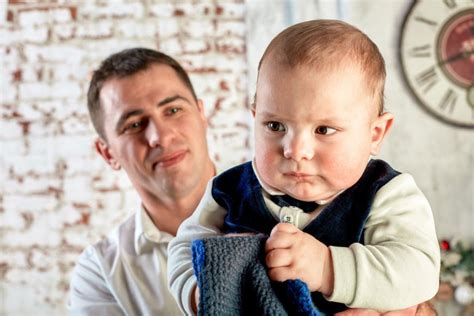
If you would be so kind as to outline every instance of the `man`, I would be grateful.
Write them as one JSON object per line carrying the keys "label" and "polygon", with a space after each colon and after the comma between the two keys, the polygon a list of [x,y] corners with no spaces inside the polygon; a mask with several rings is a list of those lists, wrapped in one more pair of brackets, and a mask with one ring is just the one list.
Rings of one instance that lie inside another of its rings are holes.
{"label": "man", "polygon": [[[169,292],[167,285],[167,247],[182,221],[194,211],[203,195],[207,183],[215,173],[215,168],[209,156],[206,138],[207,123],[204,114],[202,101],[198,100],[188,76],[181,66],[171,57],[153,50],[134,47],[109,56],[93,74],[88,93],[88,107],[93,125],[99,135],[95,142],[97,151],[114,170],[124,169],[143,203],[137,211],[116,228],[106,239],[86,248],[79,258],[71,279],[68,307],[72,314],[87,315],[180,315],[181,311]],[[378,313],[364,310],[348,310],[343,315],[378,315]],[[414,314],[412,309],[406,311],[405,315]]]}
{"label": "man", "polygon": [[86,249],[80,257],[72,277],[68,307],[73,314],[180,315],[180,310],[169,293],[166,280],[167,250],[168,243],[175,234],[181,222],[193,212],[204,192],[207,182],[216,172],[209,156],[206,138],[206,122],[202,101],[197,99],[187,74],[175,60],[161,53],[148,49],[136,48],[120,52],[107,58],[93,74],[88,93],[88,106],[92,122],[99,136],[95,143],[97,151],[115,171],[123,168],[140,197],[143,205],[105,239]]}

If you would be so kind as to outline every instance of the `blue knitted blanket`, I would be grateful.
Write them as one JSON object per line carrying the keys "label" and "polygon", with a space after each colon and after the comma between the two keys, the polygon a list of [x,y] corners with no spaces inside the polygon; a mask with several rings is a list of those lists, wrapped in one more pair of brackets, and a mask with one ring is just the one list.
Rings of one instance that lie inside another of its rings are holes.
{"label": "blue knitted blanket", "polygon": [[192,245],[193,265],[200,292],[198,315],[305,315],[320,316],[324,315],[312,304],[311,294],[306,284],[300,280],[291,280],[284,282],[274,282],[269,280],[265,266],[265,259],[264,247],[267,237],[260,235],[250,236],[222,237],[214,237],[194,241]]}

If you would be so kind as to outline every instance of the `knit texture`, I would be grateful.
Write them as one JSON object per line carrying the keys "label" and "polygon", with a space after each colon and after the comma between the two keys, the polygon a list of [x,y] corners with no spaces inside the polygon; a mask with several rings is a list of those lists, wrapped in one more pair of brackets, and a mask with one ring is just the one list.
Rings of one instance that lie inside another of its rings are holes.
{"label": "knit texture", "polygon": [[194,241],[192,245],[193,265],[200,292],[198,315],[309,315],[318,316],[322,315],[312,303],[311,294],[306,284],[300,280],[292,280],[284,282],[272,282],[268,278],[264,262],[264,246],[267,238],[262,235],[251,235],[253,236],[214,237]]}

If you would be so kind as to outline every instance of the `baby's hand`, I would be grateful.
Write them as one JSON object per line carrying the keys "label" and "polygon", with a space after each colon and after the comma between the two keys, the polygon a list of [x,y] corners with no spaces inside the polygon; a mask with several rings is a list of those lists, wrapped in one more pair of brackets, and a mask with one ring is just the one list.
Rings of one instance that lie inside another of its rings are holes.
{"label": "baby's hand", "polygon": [[266,262],[268,269],[268,274],[270,279],[276,281],[284,281],[292,279],[300,279],[306,283],[311,291],[319,291],[326,295],[332,294],[333,286],[333,271],[331,255],[328,247],[310,235],[301,231],[294,225],[287,223],[278,223],[273,229],[266,243],[265,249],[266,255]]}

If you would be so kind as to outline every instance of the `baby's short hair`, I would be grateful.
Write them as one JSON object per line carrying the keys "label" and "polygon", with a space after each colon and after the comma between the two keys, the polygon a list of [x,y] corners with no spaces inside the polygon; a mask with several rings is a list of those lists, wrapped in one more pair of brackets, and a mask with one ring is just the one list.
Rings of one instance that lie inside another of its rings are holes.
{"label": "baby's short hair", "polygon": [[314,66],[318,69],[330,70],[346,63],[355,63],[365,74],[368,87],[376,98],[379,107],[378,112],[383,113],[383,96],[386,73],[384,60],[375,43],[372,42],[368,36],[358,29],[344,22],[336,20],[313,20],[296,24],[285,29],[272,40],[262,56],[258,67],[259,71],[265,58],[271,54],[271,58],[281,63],[286,64],[292,67],[302,65]]}

